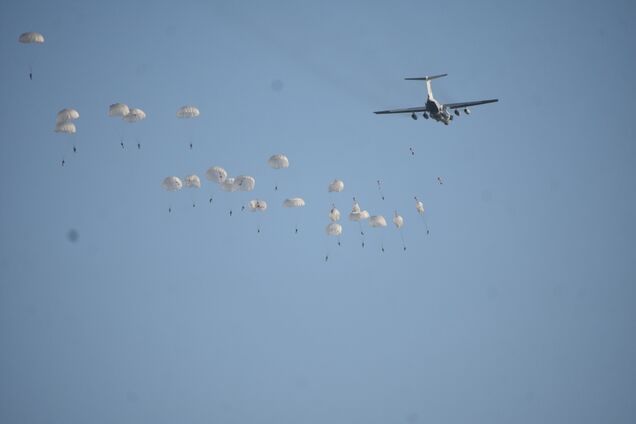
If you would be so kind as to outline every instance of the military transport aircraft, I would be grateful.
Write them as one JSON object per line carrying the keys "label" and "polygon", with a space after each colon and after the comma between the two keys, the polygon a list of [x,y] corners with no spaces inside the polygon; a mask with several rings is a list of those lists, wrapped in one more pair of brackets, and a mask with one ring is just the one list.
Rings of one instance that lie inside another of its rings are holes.
{"label": "military transport aircraft", "polygon": [[426,119],[432,118],[437,121],[442,122],[447,126],[453,118],[451,111],[452,109],[457,116],[461,115],[459,109],[464,109],[465,114],[470,114],[468,107],[473,106],[490,103],[497,102],[499,99],[493,99],[467,102],[443,104],[436,100],[433,95],[431,85],[431,80],[438,78],[447,76],[449,74],[442,74],[438,75],[412,78],[405,78],[405,80],[422,80],[426,82],[427,91],[428,92],[426,106],[378,111],[373,113],[378,114],[411,113],[411,117],[415,120],[418,118],[417,113],[422,111],[422,116]]}

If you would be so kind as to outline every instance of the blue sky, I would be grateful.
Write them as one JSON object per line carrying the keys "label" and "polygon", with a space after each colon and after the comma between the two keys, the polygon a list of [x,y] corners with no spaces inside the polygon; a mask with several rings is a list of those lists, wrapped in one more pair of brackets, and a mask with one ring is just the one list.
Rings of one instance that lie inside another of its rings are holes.
{"label": "blue sky", "polygon": [[[636,417],[636,316],[634,125],[631,111],[635,91],[634,6],[629,2],[326,2],[107,2],[24,2],[0,5],[2,143],[0,155],[0,422],[186,422],[270,423],[581,422],[633,422]],[[402,78],[445,72],[450,76],[432,83],[437,99],[448,102],[497,97],[501,102],[474,108],[472,116],[458,118],[449,126],[397,116],[375,116],[373,110],[421,105],[425,98],[425,86]],[[341,247],[324,234],[331,202],[347,214],[354,195],[369,212],[390,217],[396,208],[405,218],[406,252],[395,228],[365,229],[365,249],[356,225],[345,221]],[[254,193],[222,193],[207,180],[198,192],[166,193],[159,184],[168,175],[204,174],[210,165],[224,166],[232,175],[253,174],[257,182]],[[71,106],[80,112],[73,154],[67,137],[53,132],[56,111]],[[147,120],[129,125],[107,116],[108,104],[120,101],[147,111]],[[240,212],[240,206],[253,197],[267,199],[270,208],[262,217]],[[24,31],[40,31],[47,37],[44,46],[24,46],[16,41]],[[290,157],[290,169],[275,171],[267,167],[267,157],[280,151]],[[190,103],[202,110],[198,120],[176,120],[176,109]],[[303,196],[308,205],[299,211],[281,208],[284,197]],[[336,177],[345,180],[344,193],[327,194],[326,186]],[[429,237],[412,197],[424,200]],[[379,195],[376,181],[381,180],[385,201]]]}

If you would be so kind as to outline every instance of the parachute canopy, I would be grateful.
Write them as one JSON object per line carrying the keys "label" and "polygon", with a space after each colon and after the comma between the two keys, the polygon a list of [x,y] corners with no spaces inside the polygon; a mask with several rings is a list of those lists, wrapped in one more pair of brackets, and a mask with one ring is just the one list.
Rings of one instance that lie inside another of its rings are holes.
{"label": "parachute canopy", "polygon": [[398,214],[397,212],[398,211],[394,212],[393,222],[395,225],[397,229],[399,229],[404,225],[404,221],[403,217]]}
{"label": "parachute canopy", "polygon": [[261,211],[261,212],[266,210],[267,209],[267,205],[266,201],[262,200],[254,199],[256,200],[252,200],[248,203],[248,207],[250,211],[254,212]]}
{"label": "parachute canopy", "polygon": [[356,201],[354,201],[351,212],[349,215],[349,220],[354,221],[360,221],[369,218],[369,213],[365,210],[361,210],[360,206],[359,205]]}
{"label": "parachute canopy", "polygon": [[43,35],[41,33],[35,32],[24,32],[26,33],[22,33],[19,37],[19,42],[22,43],[29,44],[33,43],[40,44],[44,43],[45,40]]}
{"label": "parachute canopy", "polygon": [[235,179],[231,177],[226,177],[220,184],[221,189],[224,191],[229,192],[233,192],[237,191],[237,188],[235,184]]}
{"label": "parachute canopy", "polygon": [[196,175],[193,174],[185,177],[183,183],[184,181],[184,186],[190,188],[200,188],[201,186],[201,182],[200,178]]}
{"label": "parachute canopy", "polygon": [[186,106],[184,106],[178,109],[177,113],[176,114],[177,118],[195,118],[199,116],[200,112],[198,108],[194,106],[190,105]]}
{"label": "parachute canopy", "polygon": [[255,181],[254,177],[242,175],[234,178],[234,184],[236,188],[236,190],[243,191],[251,191],[254,189],[255,185]]}
{"label": "parachute canopy", "polygon": [[416,209],[419,214],[423,214],[425,211],[423,202],[420,201],[416,199]]}
{"label": "parachute canopy", "polygon": [[56,123],[63,123],[68,122],[79,119],[80,116],[78,111],[74,109],[70,108],[66,108],[61,110],[57,113],[56,119]]}
{"label": "parachute canopy", "polygon": [[180,190],[183,186],[182,182],[178,177],[174,176],[169,176],[164,179],[161,185],[166,190],[171,192]]}
{"label": "parachute canopy", "polygon": [[268,159],[268,163],[271,168],[277,169],[288,168],[289,166],[289,161],[287,157],[285,155],[281,154],[275,154]]}
{"label": "parachute canopy", "polygon": [[211,181],[215,182],[219,184],[226,180],[227,176],[227,171],[223,168],[218,166],[214,166],[209,168],[206,172],[206,178]]}
{"label": "parachute canopy", "polygon": [[306,205],[304,199],[297,197],[293,197],[295,198],[287,198],[283,203],[283,207],[290,208],[302,207]]}
{"label": "parachute canopy", "polygon": [[332,236],[338,236],[342,234],[342,227],[340,224],[332,222],[332,223],[328,224],[325,230],[327,235]]}
{"label": "parachute canopy", "polygon": [[344,182],[341,180],[336,179],[330,183],[328,187],[328,191],[331,192],[342,192],[344,188]]}
{"label": "parachute canopy", "polygon": [[381,215],[376,215],[374,216],[370,216],[368,219],[369,225],[372,227],[386,227],[387,225],[385,218]]}
{"label": "parachute canopy", "polygon": [[340,212],[335,206],[330,210],[329,215],[329,219],[333,222],[340,220],[341,216]]}
{"label": "parachute canopy", "polygon": [[123,116],[123,119],[127,122],[132,123],[140,121],[146,118],[146,115],[144,111],[138,108],[131,108],[127,114]]}
{"label": "parachute canopy", "polygon": [[363,211],[355,212],[351,212],[349,215],[349,220],[354,221],[361,221],[369,218],[369,212],[365,210],[361,210]]}
{"label": "parachute canopy", "polygon": [[122,117],[122,118],[127,115],[130,111],[129,107],[125,104],[121,103],[114,103],[109,106],[108,116],[113,117]]}
{"label": "parachute canopy", "polygon": [[76,129],[75,125],[71,122],[58,122],[55,127],[55,132],[62,133],[72,134],[76,133]]}

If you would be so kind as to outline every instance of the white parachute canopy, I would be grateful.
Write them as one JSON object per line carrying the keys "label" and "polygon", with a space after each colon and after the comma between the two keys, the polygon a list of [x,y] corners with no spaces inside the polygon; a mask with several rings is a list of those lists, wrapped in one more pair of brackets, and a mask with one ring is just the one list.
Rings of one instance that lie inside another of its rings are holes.
{"label": "white parachute canopy", "polygon": [[253,199],[255,200],[251,200],[248,204],[248,207],[250,211],[255,212],[259,211],[263,212],[267,209],[267,205],[266,201],[257,199]]}
{"label": "white parachute canopy", "polygon": [[419,214],[424,214],[425,211],[423,202],[420,201],[416,198],[415,197],[416,203],[416,209]]}
{"label": "white parachute canopy", "polygon": [[360,221],[369,218],[369,213],[365,210],[361,210],[359,204],[356,202],[354,202],[351,213],[349,215],[349,220],[354,221]]}
{"label": "white parachute canopy", "polygon": [[80,116],[78,111],[74,109],[70,108],[66,108],[61,110],[57,113],[56,119],[56,123],[60,123],[71,122],[71,121],[79,119]]}
{"label": "white parachute canopy", "polygon": [[176,113],[177,118],[183,118],[181,119],[191,118],[195,118],[199,116],[200,112],[198,108],[194,106],[190,105],[180,107]]}
{"label": "white parachute canopy", "polygon": [[146,115],[144,111],[138,108],[131,108],[127,114],[122,117],[126,122],[132,123],[140,121],[146,118]]}
{"label": "white parachute canopy", "polygon": [[283,203],[283,207],[290,208],[302,207],[306,205],[304,199],[297,197],[293,197],[295,198],[289,198],[285,199]]}
{"label": "white parachute canopy", "polygon": [[194,175],[189,175],[184,178],[184,186],[190,188],[197,188],[197,189],[201,187],[201,181],[199,177],[197,175],[193,174]]}
{"label": "white parachute canopy", "polygon": [[250,191],[254,190],[255,186],[255,181],[254,177],[250,176],[242,175],[234,178],[234,184],[236,188],[236,190],[243,191]]}
{"label": "white parachute canopy", "polygon": [[332,222],[336,222],[340,220],[341,216],[340,211],[334,206],[333,205],[329,213],[329,218]]}
{"label": "white parachute canopy", "polygon": [[123,117],[129,114],[130,110],[128,106],[126,104],[120,103],[114,103],[109,106],[108,116],[113,117]]}
{"label": "white parachute canopy", "polygon": [[387,223],[385,219],[382,215],[373,215],[375,216],[370,216],[368,219],[369,225],[372,227],[386,227]]}
{"label": "white parachute canopy", "polygon": [[224,168],[218,166],[214,166],[209,168],[206,172],[206,178],[211,181],[215,182],[219,184],[223,183],[227,178],[228,174]]}
{"label": "white parachute canopy", "polygon": [[178,177],[174,176],[169,176],[164,179],[161,185],[166,190],[171,192],[180,190],[183,186],[182,182]]}
{"label": "white parachute canopy", "polygon": [[36,44],[41,44],[45,41],[44,37],[41,33],[35,32],[24,32],[26,33],[22,33],[19,37],[19,41],[20,43],[29,44],[35,43]]}
{"label": "white parachute canopy", "polygon": [[268,159],[268,162],[269,166],[275,169],[279,169],[288,168],[289,166],[289,161],[288,159],[285,155],[281,154],[275,154]]}
{"label": "white parachute canopy", "polygon": [[344,189],[344,182],[341,180],[336,179],[330,183],[328,187],[328,191],[331,192],[342,192]]}
{"label": "white parachute canopy", "polygon": [[55,132],[62,133],[72,134],[76,133],[76,126],[71,122],[60,122],[56,124],[55,128]]}
{"label": "white parachute canopy", "polygon": [[224,191],[229,192],[233,192],[237,191],[237,188],[235,184],[235,179],[231,177],[226,177],[220,184],[221,189]]}
{"label": "white parachute canopy", "polygon": [[404,225],[404,221],[403,217],[398,214],[396,210],[394,213],[394,215],[393,220],[392,220],[397,229],[399,229]]}
{"label": "white parachute canopy", "polygon": [[342,227],[339,223],[331,222],[333,223],[328,224],[325,230],[327,235],[332,236],[340,236],[342,233]]}

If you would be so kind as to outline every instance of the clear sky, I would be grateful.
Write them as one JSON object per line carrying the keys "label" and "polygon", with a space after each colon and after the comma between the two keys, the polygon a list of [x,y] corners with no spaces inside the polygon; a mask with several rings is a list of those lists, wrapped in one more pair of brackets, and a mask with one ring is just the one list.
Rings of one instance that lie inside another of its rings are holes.
{"label": "clear sky", "polygon": [[[636,377],[635,120],[636,8],[632,2],[383,1],[93,2],[63,1],[2,2],[0,6],[0,117],[0,423],[404,423],[632,423],[636,421]],[[422,105],[425,85],[402,78],[446,72],[450,75],[432,83],[437,98],[448,103],[497,97],[501,102],[477,107],[448,125],[401,116],[376,116],[374,110]],[[354,195],[371,214],[403,214],[406,252],[395,228],[365,229],[364,249],[358,226],[345,220],[341,246],[324,234],[332,201],[346,215]],[[204,172],[210,165],[224,166],[232,175],[251,174],[257,181],[254,193],[224,193],[207,180],[199,191],[164,192],[159,184],[165,176]],[[147,120],[132,125],[107,117],[108,105],[120,101],[147,111]],[[78,109],[77,134],[71,137],[53,133],[56,112],[66,106]],[[250,198],[267,199],[270,208],[261,216],[239,211]],[[24,31],[39,31],[47,37],[44,46],[22,45],[16,39]],[[202,115],[196,120],[177,120],[175,111],[186,103],[198,106]],[[275,172],[265,162],[273,153],[286,153],[291,168]],[[282,209],[284,197],[305,197],[305,209]],[[325,188],[335,177],[345,180],[345,192],[330,195]],[[414,195],[426,204],[426,218],[416,215]]]}

